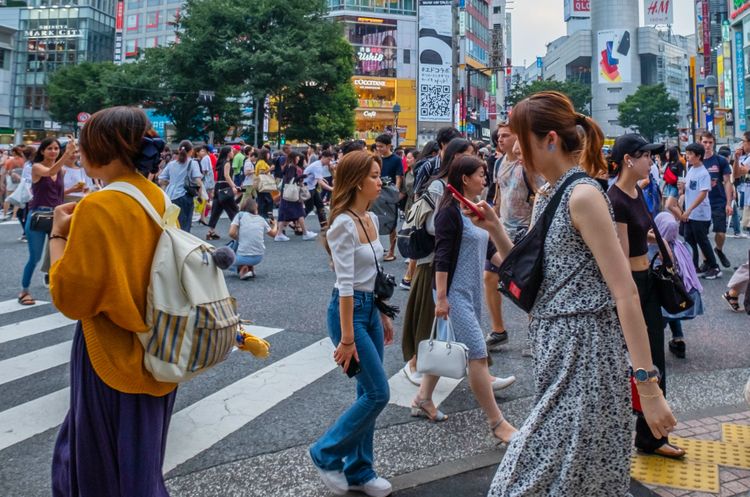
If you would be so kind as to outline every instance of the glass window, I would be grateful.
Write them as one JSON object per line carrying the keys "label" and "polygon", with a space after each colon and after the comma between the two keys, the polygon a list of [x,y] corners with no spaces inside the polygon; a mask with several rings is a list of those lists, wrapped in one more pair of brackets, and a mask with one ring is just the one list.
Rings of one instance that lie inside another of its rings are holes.
{"label": "glass window", "polygon": [[159,11],[153,12],[148,12],[146,16],[146,29],[153,29],[158,28],[159,22]]}
{"label": "glass window", "polygon": [[129,31],[137,30],[138,28],[139,16],[138,14],[132,14],[127,16],[126,21],[126,29]]}
{"label": "glass window", "polygon": [[125,42],[125,52],[126,57],[131,58],[137,57],[138,53],[138,41],[135,39],[130,39]]}

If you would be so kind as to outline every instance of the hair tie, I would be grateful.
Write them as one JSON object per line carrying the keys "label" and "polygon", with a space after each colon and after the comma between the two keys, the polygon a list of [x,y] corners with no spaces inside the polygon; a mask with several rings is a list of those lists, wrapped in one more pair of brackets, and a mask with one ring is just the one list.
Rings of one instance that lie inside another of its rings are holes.
{"label": "hair tie", "polygon": [[585,126],[587,123],[587,116],[581,113],[577,113],[576,116],[576,124],[578,125]]}
{"label": "hair tie", "polygon": [[165,146],[165,141],[158,137],[152,137],[144,136],[141,141],[141,146],[138,154],[134,161],[136,168],[145,175],[158,172],[158,167],[161,160],[161,153]]}

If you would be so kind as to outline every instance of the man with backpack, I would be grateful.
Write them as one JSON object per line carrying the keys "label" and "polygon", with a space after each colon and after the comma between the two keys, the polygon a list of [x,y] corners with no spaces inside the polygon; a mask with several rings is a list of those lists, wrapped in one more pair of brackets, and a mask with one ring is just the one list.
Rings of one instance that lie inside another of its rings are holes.
{"label": "man with backpack", "polygon": [[445,127],[438,130],[436,138],[440,152],[439,154],[425,162],[417,172],[415,179],[414,188],[415,195],[418,197],[423,194],[427,188],[430,179],[437,174],[440,168],[442,153],[450,141],[461,136],[460,132],[456,129],[452,127]]}

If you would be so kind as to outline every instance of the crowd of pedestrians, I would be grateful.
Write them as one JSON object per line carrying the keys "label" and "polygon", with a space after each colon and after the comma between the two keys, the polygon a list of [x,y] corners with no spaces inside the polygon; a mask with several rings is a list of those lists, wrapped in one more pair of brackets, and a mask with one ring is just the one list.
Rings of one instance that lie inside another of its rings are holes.
{"label": "crowd of pedestrians", "polygon": [[[175,385],[158,381],[145,370],[132,371],[125,366],[142,362],[144,350],[133,334],[148,329],[144,306],[150,263],[160,230],[134,202],[112,192],[89,195],[115,180],[131,183],[149,199],[159,215],[169,215],[166,198],[179,208],[176,221],[187,233],[195,222],[209,227],[205,239],[223,244],[225,236],[236,257],[231,270],[242,280],[253,279],[266,251],[265,238],[282,243],[297,235],[306,240],[322,239],[336,277],[327,312],[328,333],[335,348],[333,359],[356,384],[356,400],[309,449],[310,459],[327,488],[339,496],[351,490],[384,497],[392,492],[391,483],[377,474],[373,442],[376,419],[389,401],[388,379],[383,366],[384,347],[394,341],[396,309],[387,303],[397,283],[383,264],[402,257],[408,268],[399,286],[410,293],[402,318],[403,375],[417,389],[409,413],[433,423],[449,420],[432,399],[440,377],[420,359],[420,344],[434,340],[456,344],[466,351],[465,377],[485,418],[489,435],[508,448],[489,489],[489,496],[554,495],[627,495],[631,448],[669,458],[682,458],[687,451],[668,440],[676,422],[666,401],[666,349],[682,360],[688,357],[684,323],[703,314],[701,279],[719,279],[732,264],[724,251],[726,235],[747,238],[750,231],[750,131],[737,150],[715,150],[716,138],[706,131],[682,153],[634,134],[622,135],[606,153],[602,131],[592,119],[576,112],[567,96],[543,91],[516,104],[509,122],[499,123],[489,144],[468,140],[452,127],[443,128],[422,150],[393,148],[390,135],[380,135],[371,150],[361,140],[296,150],[287,145],[277,152],[240,143],[215,147],[183,140],[173,149],[158,140],[141,110],[119,107],[98,112],[84,127],[80,140],[47,138],[35,147],[14,147],[2,163],[4,218],[20,221],[30,254],[22,276],[19,303],[32,306],[31,279],[40,261],[56,307],[79,322],[73,344],[73,404],[57,439],[53,468],[53,496],[78,496],[85,487],[98,495],[167,495],[161,473],[167,429],[174,402]],[[512,301],[523,289],[504,284],[511,264],[520,265],[513,247],[542,231],[541,280],[531,307],[522,355],[533,357],[533,368],[496,378],[489,369],[512,335],[503,318],[501,288]],[[534,387],[532,411],[516,428],[505,417],[494,395],[514,384],[517,375],[531,375]],[[676,283],[689,295],[690,306],[681,312],[667,312],[656,279],[659,267],[673,265]],[[722,297],[733,311],[740,311],[749,280],[748,261],[740,261]],[[401,231],[373,207],[387,187],[396,189],[398,208],[411,228]],[[96,257],[108,261],[106,272],[84,262],[91,254],[82,237],[97,236]],[[314,232],[306,219],[314,210],[321,232]],[[229,218],[228,233],[216,231],[222,214]],[[130,440],[125,451],[101,440]],[[482,313],[487,310],[491,329],[483,330]],[[673,338],[665,344],[665,327],[669,326]],[[143,478],[126,477],[136,469]]]}

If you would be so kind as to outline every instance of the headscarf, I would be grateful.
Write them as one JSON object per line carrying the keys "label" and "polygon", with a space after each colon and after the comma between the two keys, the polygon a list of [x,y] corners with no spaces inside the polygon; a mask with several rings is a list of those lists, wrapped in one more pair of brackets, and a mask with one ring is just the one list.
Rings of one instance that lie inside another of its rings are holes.
{"label": "headscarf", "polygon": [[694,267],[690,250],[679,238],[679,224],[671,213],[667,212],[660,212],[655,219],[655,223],[664,241],[670,245],[686,289],[689,292],[695,289],[702,293],[703,289]]}

